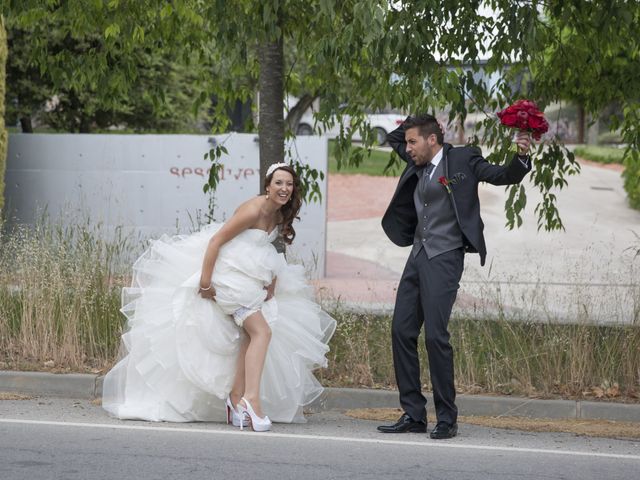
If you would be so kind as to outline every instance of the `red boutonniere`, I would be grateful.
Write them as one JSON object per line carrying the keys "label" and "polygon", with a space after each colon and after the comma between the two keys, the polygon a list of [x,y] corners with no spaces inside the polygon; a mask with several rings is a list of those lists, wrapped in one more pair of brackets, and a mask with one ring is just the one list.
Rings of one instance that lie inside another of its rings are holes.
{"label": "red boutonniere", "polygon": [[518,100],[507,108],[497,113],[501,123],[508,127],[530,132],[535,140],[540,140],[542,134],[546,133],[549,127],[548,123],[544,117],[544,115],[538,108],[535,102],[528,100]]}
{"label": "red boutonniere", "polygon": [[443,185],[446,189],[447,193],[451,194],[451,190],[449,184],[450,183],[448,179],[444,176],[440,176],[442,177],[439,177],[438,182]]}

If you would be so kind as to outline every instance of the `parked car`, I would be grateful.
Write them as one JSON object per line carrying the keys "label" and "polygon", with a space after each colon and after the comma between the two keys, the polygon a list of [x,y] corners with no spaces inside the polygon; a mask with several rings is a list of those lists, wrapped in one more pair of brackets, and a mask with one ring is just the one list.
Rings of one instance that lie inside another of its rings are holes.
{"label": "parked car", "polygon": [[[366,114],[366,120],[374,130],[377,140],[378,145],[384,145],[386,142],[386,135],[397,128],[405,119],[406,115],[384,111],[379,111]],[[313,127],[315,122],[310,108],[302,117],[296,131],[296,135],[302,135],[323,134],[333,138],[338,137],[340,127],[336,118],[332,126],[327,128],[317,124],[315,131]],[[345,114],[342,118],[345,128],[350,125],[350,116]],[[353,134],[353,139],[358,141],[362,140],[360,133],[357,129]]]}

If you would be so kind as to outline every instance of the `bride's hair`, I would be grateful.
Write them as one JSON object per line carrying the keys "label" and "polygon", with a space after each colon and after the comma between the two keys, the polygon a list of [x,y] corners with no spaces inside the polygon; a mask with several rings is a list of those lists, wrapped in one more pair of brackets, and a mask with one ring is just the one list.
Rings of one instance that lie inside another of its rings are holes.
{"label": "bride's hair", "polygon": [[270,184],[275,172],[279,170],[283,170],[290,173],[293,178],[293,191],[290,200],[283,206],[280,209],[283,219],[281,224],[282,228],[281,233],[286,244],[291,244],[296,235],[295,230],[293,227],[293,221],[300,218],[298,216],[302,203],[301,190],[299,179],[295,171],[291,166],[285,165],[277,168],[265,177],[264,187],[265,191]]}

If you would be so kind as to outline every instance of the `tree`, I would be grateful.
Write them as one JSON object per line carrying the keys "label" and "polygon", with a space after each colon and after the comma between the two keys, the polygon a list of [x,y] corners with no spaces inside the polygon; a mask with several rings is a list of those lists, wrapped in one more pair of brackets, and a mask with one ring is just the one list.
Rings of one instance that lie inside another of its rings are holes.
{"label": "tree", "polygon": [[[74,16],[51,15],[29,22],[19,16],[9,16],[8,28],[9,48],[11,53],[7,67],[8,88],[7,93],[7,121],[12,124],[20,123],[23,132],[32,133],[34,117],[58,131],[85,133],[114,126],[129,128],[135,131],[169,131],[194,130],[197,118],[193,114],[193,99],[206,90],[206,80],[211,69],[209,64],[189,62],[188,52],[176,45],[171,48],[139,46],[126,53],[129,64],[123,64],[123,53],[117,46],[106,49],[103,31],[76,31]],[[90,65],[102,55],[105,69],[99,79],[82,65]],[[135,79],[122,72],[124,67],[135,70]],[[206,115],[201,115],[200,121],[206,120]]]}
{"label": "tree", "polygon": [[4,204],[4,177],[6,161],[8,138],[7,130],[5,128],[4,116],[5,110],[5,105],[4,101],[5,97],[5,67],[8,53],[4,18],[0,13],[0,213],[2,212]]}
{"label": "tree", "polygon": [[[157,0],[90,2],[51,0],[44,6],[32,0],[10,3],[9,11],[26,24],[44,16],[72,18],[74,28],[104,33],[105,48],[82,69],[83,74],[70,79],[75,82],[102,82],[109,52],[118,51],[122,62],[119,89],[137,77],[128,55],[138,47],[160,45],[187,45],[199,62],[208,59],[213,65],[224,66],[224,75],[213,74],[211,92],[218,100],[213,113],[215,130],[224,131],[228,126],[227,107],[254,94],[255,85],[259,84],[261,103],[259,128],[262,172],[267,164],[283,160],[279,146],[296,118],[285,124],[282,118],[281,92],[287,91],[306,101],[322,97],[318,121],[333,122],[336,114],[348,113],[352,120],[337,143],[338,163],[359,164],[376,139],[364,121],[363,111],[391,105],[407,111],[439,111],[448,107],[451,122],[463,121],[468,113],[485,112],[484,137],[473,136],[473,142],[482,142],[495,149],[489,160],[501,163],[508,155],[511,133],[499,127],[494,113],[515,99],[524,96],[537,100],[543,107],[557,97],[546,79],[561,79],[562,66],[541,60],[561,44],[560,32],[577,31],[574,41],[594,49],[605,58],[612,39],[599,43],[600,33],[589,22],[609,15],[611,3],[620,14],[627,9],[624,32],[637,37],[639,5],[632,1],[590,2],[585,0],[557,1],[468,0],[418,0],[390,2],[386,0],[175,0],[168,2]],[[539,229],[563,229],[554,191],[567,185],[567,177],[579,171],[572,154],[554,138],[544,145],[538,145],[533,179],[543,198],[537,208]],[[513,186],[506,204],[508,226],[520,225],[520,214],[527,201],[523,186]],[[640,110],[633,106],[625,116],[627,137],[637,144]],[[617,94],[632,106],[640,79],[636,77]],[[598,94],[602,89],[595,76],[588,76],[583,91]],[[482,70],[500,77],[494,86],[473,75]],[[356,128],[363,132],[363,148],[353,147],[349,139]],[[597,104],[586,104],[590,114]],[[294,107],[290,112],[296,116],[301,109]]]}
{"label": "tree", "polygon": [[568,99],[577,103],[584,113],[597,117],[612,104],[618,105],[623,114],[621,119],[616,114],[610,117],[609,128],[613,131],[620,129],[627,146],[624,157],[625,170],[623,174],[630,204],[640,210],[640,158],[638,154],[640,147],[640,44],[640,4],[636,1],[619,0],[607,2],[591,2],[583,0],[575,0],[568,2],[556,0],[547,3],[545,28],[540,30],[541,44],[546,47],[537,55],[532,56],[531,69],[538,94],[547,100]]}

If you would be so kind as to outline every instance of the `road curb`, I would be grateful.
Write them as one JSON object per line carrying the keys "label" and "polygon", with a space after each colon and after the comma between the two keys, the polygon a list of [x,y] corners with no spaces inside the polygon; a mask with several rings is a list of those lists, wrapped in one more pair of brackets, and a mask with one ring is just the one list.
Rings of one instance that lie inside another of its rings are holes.
{"label": "road curb", "polygon": [[85,399],[91,399],[96,398],[97,390],[96,391],[97,376],[88,374],[55,374],[43,372],[26,372],[0,371],[0,391],[26,394],[33,395],[63,397]]}
{"label": "road curb", "polygon": [[[515,416],[556,419],[564,418],[587,419],[601,419],[615,421],[640,422],[640,404],[621,404],[623,403],[563,400],[535,399],[516,397],[477,395],[458,395],[456,401],[461,415],[472,416]],[[88,374],[57,374],[42,372],[26,372],[0,371],[0,392],[18,393],[39,396],[49,396],[80,399],[92,399],[101,397],[103,376]],[[395,408],[399,407],[397,391],[388,390],[342,388],[326,388],[322,395],[307,408],[311,412],[319,412],[335,409],[378,408]],[[433,405],[429,398],[428,409]]]}

